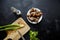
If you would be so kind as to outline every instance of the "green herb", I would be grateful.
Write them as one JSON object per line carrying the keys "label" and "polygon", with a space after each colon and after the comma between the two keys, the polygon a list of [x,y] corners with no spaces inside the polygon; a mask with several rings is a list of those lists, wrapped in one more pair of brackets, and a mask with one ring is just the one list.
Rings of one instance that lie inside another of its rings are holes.
{"label": "green herb", "polygon": [[4,31],[9,30],[15,30],[19,28],[21,28],[23,27],[19,24],[12,24],[14,25],[10,24],[9,25],[1,26],[0,27],[0,31],[2,31],[6,30]]}
{"label": "green herb", "polygon": [[38,31],[34,31],[30,30],[29,36],[30,34],[30,40],[39,40],[36,36],[38,35]]}

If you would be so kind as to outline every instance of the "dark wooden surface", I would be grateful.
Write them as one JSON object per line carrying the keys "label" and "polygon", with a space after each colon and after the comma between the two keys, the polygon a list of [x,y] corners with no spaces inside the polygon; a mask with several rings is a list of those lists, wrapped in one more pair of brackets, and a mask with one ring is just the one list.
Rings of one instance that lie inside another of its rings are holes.
{"label": "dark wooden surface", "polygon": [[[37,37],[42,40],[51,40],[55,39],[56,40],[60,39],[60,38],[56,38],[59,37],[60,37],[60,26],[59,28],[60,24],[59,26],[60,22],[60,0],[0,0],[0,25],[4,25],[9,24],[16,20],[19,16],[16,15],[12,13],[11,9],[10,9],[12,6],[17,8],[17,9],[21,10],[22,14],[22,17],[27,23],[31,28],[33,30],[35,30],[39,32],[38,36]],[[43,18],[41,22],[35,25],[31,24],[27,21],[26,15],[28,10],[31,8],[34,7],[41,9],[39,10],[42,10],[43,14]],[[5,32],[0,32],[0,40],[4,40],[3,39],[5,36],[6,35]],[[29,40],[29,31],[28,33],[23,36],[27,39],[25,40]],[[21,40],[21,39],[20,38],[20,40]]]}

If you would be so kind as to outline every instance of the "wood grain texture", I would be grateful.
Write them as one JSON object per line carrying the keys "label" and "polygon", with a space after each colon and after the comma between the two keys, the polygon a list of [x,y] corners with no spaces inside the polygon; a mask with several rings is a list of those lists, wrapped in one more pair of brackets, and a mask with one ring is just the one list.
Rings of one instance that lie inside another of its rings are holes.
{"label": "wood grain texture", "polygon": [[13,31],[7,31],[7,37],[3,40],[6,40],[10,38],[13,40],[18,40],[20,37],[21,39],[21,37],[17,31],[18,31],[23,35],[27,33],[30,29],[30,28],[27,24],[22,18],[18,18],[17,20],[12,23],[13,24],[17,24],[19,21],[20,23],[26,25],[24,27]]}

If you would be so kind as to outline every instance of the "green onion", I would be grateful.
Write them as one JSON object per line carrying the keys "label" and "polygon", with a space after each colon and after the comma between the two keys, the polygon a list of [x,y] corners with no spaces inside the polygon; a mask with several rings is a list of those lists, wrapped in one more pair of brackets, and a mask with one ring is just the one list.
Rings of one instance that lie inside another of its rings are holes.
{"label": "green onion", "polygon": [[10,25],[0,26],[0,28],[12,27],[19,27],[19,25],[14,25],[8,24]]}
{"label": "green onion", "polygon": [[0,31],[3,31],[6,30],[4,31],[9,30],[15,30],[19,28],[21,28],[23,27],[19,25],[21,24],[8,24],[10,25],[0,26]]}
{"label": "green onion", "polygon": [[9,30],[15,30],[21,27],[11,27],[9,28],[0,29],[0,31]]}

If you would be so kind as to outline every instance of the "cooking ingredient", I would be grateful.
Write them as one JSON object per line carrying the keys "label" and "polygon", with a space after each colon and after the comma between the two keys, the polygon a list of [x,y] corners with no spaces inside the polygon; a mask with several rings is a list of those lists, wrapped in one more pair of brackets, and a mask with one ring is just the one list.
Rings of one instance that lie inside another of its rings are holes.
{"label": "cooking ingredient", "polygon": [[30,30],[29,36],[30,34],[30,40],[39,40],[36,36],[38,35],[38,31],[34,31]]}
{"label": "cooking ingredient", "polygon": [[32,17],[28,18],[32,21],[34,21],[34,17]]}
{"label": "cooking ingredient", "polygon": [[38,21],[42,14],[42,12],[37,10],[37,9],[32,8],[31,7],[30,12],[31,13],[27,14],[27,18],[32,22],[38,22]]}
{"label": "cooking ingredient", "polygon": [[1,26],[0,27],[0,31],[3,31],[6,30],[4,31],[9,30],[15,30],[19,28],[21,28],[25,25],[21,24],[12,24],[14,25],[10,24],[9,25]]}

